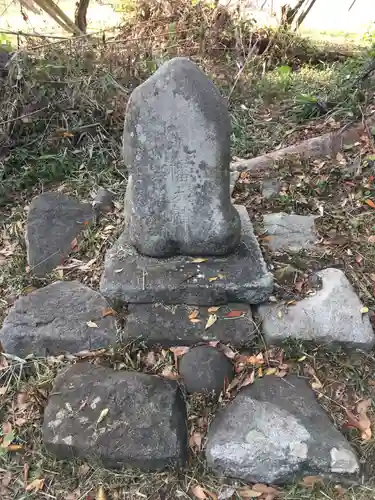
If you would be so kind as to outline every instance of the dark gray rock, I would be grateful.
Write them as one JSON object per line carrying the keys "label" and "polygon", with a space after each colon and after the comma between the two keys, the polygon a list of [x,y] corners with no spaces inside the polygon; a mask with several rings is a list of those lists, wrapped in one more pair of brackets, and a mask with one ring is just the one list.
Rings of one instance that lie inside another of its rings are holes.
{"label": "dark gray rock", "polygon": [[231,127],[227,105],[213,84],[194,63],[185,58],[174,58],[163,65],[145,82],[134,90],[128,102],[124,131],[124,159],[130,170],[130,177],[127,187],[125,214],[129,218],[128,231],[129,243],[135,246],[140,253],[153,257],[165,257],[178,254],[189,255],[226,255],[236,248],[240,239],[240,219],[230,200],[229,177]]}
{"label": "dark gray rock", "polygon": [[110,346],[116,342],[116,326],[114,317],[110,315],[103,317],[103,311],[109,308],[106,300],[97,292],[78,282],[68,282],[60,281],[21,297],[17,299],[4,321],[3,327],[0,331],[0,340],[6,352],[24,357],[30,354],[42,356],[67,352],[74,353],[87,349],[92,350]]}
{"label": "dark gray rock", "polygon": [[53,270],[56,266],[60,265],[72,249],[72,241],[85,226],[95,218],[93,209],[90,204],[84,204],[73,198],[59,192],[46,192],[34,198],[29,207],[26,228],[26,234],[27,258],[31,273],[41,278]]}
{"label": "dark gray rock", "polygon": [[279,344],[290,338],[313,342],[321,344],[340,344],[348,348],[360,348],[364,350],[369,350],[375,345],[375,337],[368,315],[361,312],[363,306],[353,288],[343,272],[339,269],[329,268],[316,274],[322,281],[322,287],[314,294],[290,305],[272,304],[263,304],[256,309],[262,324],[261,330],[268,344]]}
{"label": "dark gray rock", "polygon": [[217,474],[233,477],[248,482],[274,484],[287,482],[295,477],[315,475],[337,479],[347,475],[354,479],[359,471],[359,464],[353,448],[333,425],[325,412],[318,403],[312,390],[307,382],[294,376],[283,379],[271,376],[256,380],[254,384],[243,389],[229,405],[216,416],[209,429],[206,456],[208,464]]}
{"label": "dark gray rock", "polygon": [[262,196],[267,199],[278,195],[280,191],[281,185],[281,183],[279,179],[275,178],[267,178],[262,181]]}
{"label": "dark gray rock", "polygon": [[233,366],[226,356],[222,352],[211,346],[197,346],[189,350],[181,359],[179,365],[179,372],[182,377],[185,386],[188,393],[205,392],[218,394],[233,380]]}
{"label": "dark gray rock", "polygon": [[106,213],[112,212],[114,209],[114,193],[102,187],[99,187],[92,204],[95,210]]}
{"label": "dark gray rock", "polygon": [[[159,344],[165,347],[180,345],[190,345],[200,342],[205,342],[218,340],[224,343],[228,342],[239,347],[244,346],[251,342],[257,332],[256,324],[253,319],[250,305],[242,303],[233,303],[222,305],[216,313],[217,319],[215,323],[206,330],[205,327],[210,314],[207,307],[189,307],[185,305],[147,304],[129,304],[128,309],[129,313],[124,330],[123,335],[127,341],[140,339],[150,346]],[[231,319],[226,316],[233,310],[243,312],[243,316]],[[199,310],[198,316],[191,321],[188,316],[194,310]]]}
{"label": "dark gray rock", "polygon": [[[106,255],[104,272],[102,276],[100,287],[102,293],[109,301],[124,303],[152,303],[204,305],[216,305],[234,302],[260,303],[266,300],[272,292],[273,286],[272,275],[268,272],[245,207],[236,206],[241,218],[242,233],[241,241],[235,252],[225,257],[212,257],[201,263],[194,263],[190,257],[180,256],[164,259],[156,259],[141,255],[129,242],[128,225],[125,225],[124,232],[111,250]],[[215,281],[208,280],[217,277]]]}
{"label": "dark gray rock", "polygon": [[312,247],[316,239],[314,221],[316,217],[314,216],[291,215],[283,213],[273,213],[264,215],[263,219],[264,227],[268,236],[267,243],[272,251],[280,252],[282,251],[297,252],[301,250],[308,249]]}
{"label": "dark gray rock", "polygon": [[115,371],[111,368],[84,363],[79,363],[69,368],[57,377],[45,411],[43,427],[43,441],[47,450],[61,459],[70,459],[74,456],[82,458],[99,460],[105,467],[116,468],[128,467],[144,470],[160,470],[166,467],[183,464],[187,454],[187,436],[186,407],[180,390],[177,383],[154,376],[130,371]]}

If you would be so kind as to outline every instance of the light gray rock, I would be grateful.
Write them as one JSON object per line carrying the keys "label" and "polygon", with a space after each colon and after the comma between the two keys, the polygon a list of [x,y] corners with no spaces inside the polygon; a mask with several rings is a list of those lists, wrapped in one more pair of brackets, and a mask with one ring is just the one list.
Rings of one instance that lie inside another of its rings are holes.
{"label": "light gray rock", "polygon": [[209,429],[206,453],[208,465],[218,474],[236,478],[248,482],[275,484],[283,483],[298,477],[313,475],[331,478],[339,478],[346,475],[354,479],[358,477],[359,465],[355,452],[348,442],[333,425],[325,412],[316,400],[313,392],[306,381],[293,376],[283,379],[271,376],[256,380],[254,384],[243,389],[229,405],[216,416]]}
{"label": "light gray rock", "polygon": [[179,372],[188,393],[213,393],[217,396],[232,380],[234,375],[233,370],[233,366],[224,353],[213,347],[204,345],[191,348],[187,353],[182,356],[179,363]]}
{"label": "light gray rock", "polygon": [[180,256],[164,259],[151,258],[140,254],[131,244],[129,240],[128,225],[125,225],[124,232],[111,250],[107,253],[100,288],[102,294],[113,303],[154,303],[200,305],[218,305],[233,302],[245,302],[251,304],[256,304],[266,301],[272,292],[273,286],[272,275],[268,272],[245,207],[238,205],[237,209],[241,217],[242,234],[240,243],[234,252],[225,257],[208,257],[206,261],[194,264],[192,257]]}
{"label": "light gray rock", "polygon": [[[74,457],[99,460],[105,467],[118,468],[126,467],[137,468],[146,471],[163,469],[169,466],[182,465],[187,455],[187,436],[186,407],[180,390],[177,383],[154,376],[130,371],[115,371],[111,368],[85,363],[76,364],[63,372],[57,377],[46,407],[42,432],[44,445],[48,451],[61,459],[70,459]],[[101,417],[103,411],[108,412]]]}
{"label": "light gray rock", "polygon": [[194,63],[185,58],[174,58],[163,65],[145,82],[133,91],[128,103],[125,121],[123,144],[125,162],[129,167],[130,174],[125,201],[125,214],[128,219],[129,243],[135,246],[140,253],[153,257],[165,257],[178,254],[189,255],[226,255],[236,248],[240,239],[240,219],[230,200],[229,178],[230,166],[230,119],[226,104],[213,84]]}
{"label": "light gray rock", "polygon": [[263,304],[257,308],[257,312],[262,322],[262,332],[267,342],[271,344],[280,343],[290,338],[327,344],[340,344],[350,348],[370,349],[374,346],[375,340],[373,330],[368,315],[361,313],[362,304],[345,275],[341,270],[330,268],[316,274],[322,279],[322,288],[313,295],[291,305]]}
{"label": "light gray rock", "polygon": [[64,194],[56,192],[46,192],[34,198],[29,207],[26,228],[26,234],[27,258],[31,273],[39,277],[43,277],[63,262],[72,249],[72,242],[86,225],[96,219],[91,204],[84,203]]}
{"label": "light gray rock", "polygon": [[[126,322],[122,336],[128,341],[139,339],[151,347],[157,343],[165,347],[180,345],[190,345],[200,342],[217,341],[228,342],[235,346],[240,347],[248,345],[254,338],[257,331],[257,326],[253,319],[250,305],[242,303],[232,303],[221,306],[216,313],[217,320],[210,328],[205,329],[210,314],[207,307],[188,307],[184,304],[178,305],[158,304],[129,304]],[[226,316],[232,311],[243,311],[243,316],[231,319]],[[198,314],[194,321],[189,320],[189,315],[193,310],[197,310]]]}
{"label": "light gray rock", "polygon": [[39,356],[44,356],[48,354],[73,353],[88,349],[93,350],[110,346],[116,342],[116,326],[114,317],[110,315],[103,316],[103,311],[109,308],[105,299],[97,292],[78,282],[59,281],[17,299],[4,321],[3,327],[0,331],[0,340],[6,352],[23,357],[32,354]]}
{"label": "light gray rock", "polygon": [[314,221],[316,216],[289,215],[285,213],[272,213],[264,215],[263,220],[264,227],[268,236],[267,243],[272,251],[280,252],[284,251],[295,252],[302,250],[311,248],[316,240]]}
{"label": "light gray rock", "polygon": [[267,199],[278,195],[280,191],[281,185],[279,179],[275,178],[265,178],[262,182],[262,196]]}

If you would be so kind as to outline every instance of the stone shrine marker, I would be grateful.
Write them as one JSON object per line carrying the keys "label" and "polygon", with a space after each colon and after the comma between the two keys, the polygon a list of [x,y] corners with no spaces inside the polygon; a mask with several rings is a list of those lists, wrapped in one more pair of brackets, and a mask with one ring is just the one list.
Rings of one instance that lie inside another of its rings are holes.
{"label": "stone shrine marker", "polygon": [[[124,130],[124,157],[130,173],[125,200],[125,228],[118,241],[107,254],[101,284],[101,293],[112,302],[131,304],[164,304],[206,306],[237,302],[256,304],[267,300],[273,288],[272,276],[268,272],[245,207],[235,207],[230,200],[230,118],[226,104],[213,84],[195,64],[184,58],[175,58],[166,63],[152,76],[132,93],[128,104]],[[139,335],[146,337],[144,321],[132,322],[139,325]],[[242,336],[249,340],[249,327],[243,322]],[[163,317],[164,322],[174,319]]]}
{"label": "stone shrine marker", "polygon": [[226,104],[212,83],[195,65],[183,57],[165,63],[151,78],[134,90],[128,103],[123,142],[125,163],[130,166],[130,178],[127,192],[126,213],[129,218],[129,241],[140,253],[153,257],[164,257],[178,254],[191,255],[226,255],[238,245],[240,237],[240,217],[229,200],[230,120]]}

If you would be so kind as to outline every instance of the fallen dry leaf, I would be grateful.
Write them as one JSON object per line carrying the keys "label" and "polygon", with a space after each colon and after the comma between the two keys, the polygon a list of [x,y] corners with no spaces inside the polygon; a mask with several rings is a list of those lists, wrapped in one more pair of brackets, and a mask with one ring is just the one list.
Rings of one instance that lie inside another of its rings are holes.
{"label": "fallen dry leaf", "polygon": [[170,380],[177,380],[179,379],[179,375],[174,371],[173,367],[169,366],[165,366],[167,367],[164,367],[161,373],[161,376]]}
{"label": "fallen dry leaf", "polygon": [[177,346],[175,347],[170,347],[169,349],[176,357],[181,356],[185,354],[189,351],[189,347],[185,346]]}
{"label": "fallen dry leaf", "polygon": [[209,498],[206,494],[204,489],[200,486],[198,485],[196,485],[191,488],[191,491],[195,498],[199,500],[205,500]]}
{"label": "fallen dry leaf", "polygon": [[208,307],[208,312],[211,313],[216,313],[220,308],[220,306],[214,306],[209,308]]}
{"label": "fallen dry leaf", "polygon": [[102,410],[98,418],[96,423],[98,424],[103,421],[106,416],[108,415],[109,411],[109,410],[110,409],[106,408]]}
{"label": "fallen dry leaf", "polygon": [[200,263],[207,262],[208,260],[208,258],[196,258],[191,261],[189,262],[198,264]]}
{"label": "fallen dry leaf", "polygon": [[115,316],[116,315],[116,311],[115,313],[114,309],[110,308],[105,308],[102,313],[102,317],[105,317],[111,315]]}
{"label": "fallen dry leaf", "polygon": [[190,321],[191,320],[192,320],[197,318],[199,314],[199,310],[197,309],[193,310],[189,315],[188,317]]}
{"label": "fallen dry leaf", "polygon": [[86,322],[87,326],[91,328],[98,328],[98,325],[94,322],[90,320],[91,321]]}
{"label": "fallen dry leaf", "polygon": [[258,365],[263,365],[264,363],[264,357],[262,352],[261,352],[254,356],[248,356],[246,362],[247,364]]}
{"label": "fallen dry leaf", "polygon": [[375,204],[371,199],[367,199],[366,198],[365,203],[368,205],[372,208],[375,208]]}
{"label": "fallen dry leaf", "polygon": [[103,486],[99,486],[96,496],[96,500],[107,500],[107,495],[106,497],[105,491]]}
{"label": "fallen dry leaf", "polygon": [[71,246],[72,250],[76,250],[78,247],[78,245],[77,238],[74,238],[71,244]]}
{"label": "fallen dry leaf", "polygon": [[264,373],[266,375],[275,375],[278,371],[279,370],[275,367],[271,367],[273,368],[267,368]]}
{"label": "fallen dry leaf", "polygon": [[194,324],[198,323],[201,323],[201,320],[197,318],[194,318],[189,321]]}
{"label": "fallen dry leaf", "polygon": [[216,314],[210,314],[210,315],[205,326],[205,330],[206,330],[212,326],[217,320],[217,318]]}
{"label": "fallen dry leaf", "polygon": [[209,282],[213,282],[217,280],[218,279],[220,278],[217,276],[213,277],[209,277],[208,280]]}
{"label": "fallen dry leaf", "polygon": [[29,471],[30,467],[28,463],[26,462],[24,463],[23,472],[23,480],[26,486],[28,479]]}
{"label": "fallen dry leaf", "polygon": [[252,372],[245,376],[245,378],[239,383],[238,388],[240,389],[246,386],[254,383],[255,376],[255,372],[253,370]]}
{"label": "fallen dry leaf", "polygon": [[300,484],[305,487],[312,488],[317,484],[324,484],[323,479],[319,476],[307,476],[305,477],[304,477]]}
{"label": "fallen dry leaf", "polygon": [[252,486],[252,489],[257,492],[259,492],[266,496],[267,500],[272,500],[278,496],[279,496],[281,492],[277,489],[273,487],[265,485],[266,484],[257,483]]}
{"label": "fallen dry leaf", "polygon": [[233,310],[229,312],[225,317],[230,319],[242,317],[245,315],[244,311],[237,310]]}
{"label": "fallen dry leaf", "polygon": [[200,451],[202,447],[203,434],[201,432],[197,431],[193,432],[189,439],[189,444],[190,448]]}
{"label": "fallen dry leaf", "polygon": [[371,244],[375,243],[375,235],[370,235],[368,238],[368,243],[373,243]]}
{"label": "fallen dry leaf", "polygon": [[244,486],[240,488],[236,491],[236,492],[241,499],[246,500],[246,499],[259,498],[262,496],[262,492],[259,492],[252,489],[252,487],[248,486]]}
{"label": "fallen dry leaf", "polygon": [[45,480],[46,479],[34,479],[33,481],[26,486],[25,491],[30,492],[34,492],[42,490],[44,486]]}

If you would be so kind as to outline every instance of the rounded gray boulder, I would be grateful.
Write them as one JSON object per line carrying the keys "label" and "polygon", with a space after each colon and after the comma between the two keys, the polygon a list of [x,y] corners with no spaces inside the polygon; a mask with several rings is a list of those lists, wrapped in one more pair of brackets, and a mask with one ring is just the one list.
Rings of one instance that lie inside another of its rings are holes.
{"label": "rounded gray boulder", "polygon": [[205,392],[213,392],[217,394],[223,390],[226,383],[230,382],[233,378],[233,366],[223,353],[219,351],[215,348],[210,346],[197,346],[188,351],[182,358],[179,366],[179,370],[188,393]]}

